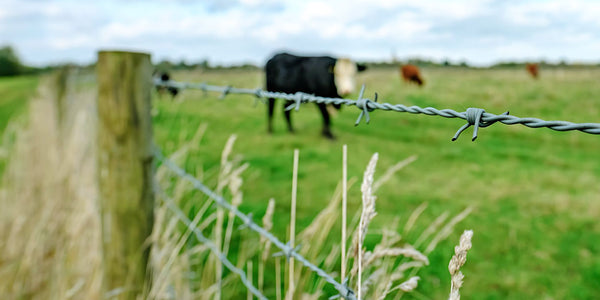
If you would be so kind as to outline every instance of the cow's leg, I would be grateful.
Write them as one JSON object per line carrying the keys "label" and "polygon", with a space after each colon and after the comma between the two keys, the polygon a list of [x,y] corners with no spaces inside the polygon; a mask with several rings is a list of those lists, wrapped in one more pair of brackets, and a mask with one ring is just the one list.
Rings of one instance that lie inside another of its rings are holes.
{"label": "cow's leg", "polygon": [[273,131],[272,122],[274,110],[275,100],[274,98],[269,98],[268,101],[268,133],[272,133]]}
{"label": "cow's leg", "polygon": [[323,136],[324,136],[329,139],[335,139],[335,136],[331,133],[330,128],[330,119],[329,114],[326,107],[326,104],[322,103],[317,103],[317,107],[318,106],[323,118],[323,128],[322,132]]}
{"label": "cow's leg", "polygon": [[291,116],[291,110],[286,110],[286,106],[287,107],[295,102],[293,101],[286,101],[285,105],[283,107],[284,115],[287,123],[288,129],[289,132],[294,133],[294,130],[292,125]]}

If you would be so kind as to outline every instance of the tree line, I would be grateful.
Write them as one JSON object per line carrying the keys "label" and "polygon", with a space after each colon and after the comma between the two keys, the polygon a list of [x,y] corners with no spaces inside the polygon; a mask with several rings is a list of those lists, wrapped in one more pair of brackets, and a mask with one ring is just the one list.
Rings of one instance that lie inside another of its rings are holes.
{"label": "tree line", "polygon": [[[15,50],[10,46],[4,46],[0,48],[0,77],[42,73],[54,70],[65,66],[67,64],[51,65],[40,67],[36,67],[28,66],[22,63]],[[174,62],[167,60],[163,60],[155,64],[155,70],[160,71],[183,70],[212,70],[227,69],[250,70],[259,70],[263,67],[254,64],[248,63],[233,65],[212,65],[207,58],[195,63],[188,63],[182,60],[178,62]],[[448,60],[438,61],[420,58],[410,58],[405,60],[383,61],[373,61],[361,62],[372,68],[396,68],[400,65],[407,64],[413,64],[422,67],[446,67],[475,68],[465,60],[458,62],[452,62]],[[537,63],[544,68],[558,68],[573,67],[578,68],[595,67],[599,67],[600,63],[591,64],[575,63],[569,63],[563,60],[557,63],[553,63],[542,60],[538,61],[531,61],[531,63]],[[483,69],[510,68],[523,68],[527,62],[506,61],[497,63]],[[95,68],[95,63],[89,65],[79,66],[85,68]]]}

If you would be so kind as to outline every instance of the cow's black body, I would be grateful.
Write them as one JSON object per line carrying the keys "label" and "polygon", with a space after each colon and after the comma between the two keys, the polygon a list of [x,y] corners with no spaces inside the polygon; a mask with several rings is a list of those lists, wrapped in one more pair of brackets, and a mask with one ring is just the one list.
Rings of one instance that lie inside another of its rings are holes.
{"label": "cow's black body", "polygon": [[[162,94],[165,90],[172,96],[172,99],[177,95],[179,91],[177,88],[169,86],[170,87],[157,87],[157,91]],[[165,72],[161,72],[158,77],[160,78],[161,82],[167,83],[166,82],[170,81],[170,76],[169,74]]]}
{"label": "cow's black body", "polygon": [[[310,57],[297,56],[285,53],[281,53],[274,56],[268,61],[265,68],[266,74],[266,90],[273,92],[293,93],[302,92],[318,96],[327,97],[340,98],[334,80],[334,74],[333,70],[336,63],[336,59],[328,56]],[[324,124],[322,134],[328,138],[334,138],[330,130],[330,117],[325,104],[316,103],[322,115]],[[275,99],[269,97],[268,116],[268,131],[272,133],[272,121]],[[294,130],[291,122],[290,111],[284,111],[289,131],[293,132]],[[283,109],[294,102],[292,101],[287,101]]]}

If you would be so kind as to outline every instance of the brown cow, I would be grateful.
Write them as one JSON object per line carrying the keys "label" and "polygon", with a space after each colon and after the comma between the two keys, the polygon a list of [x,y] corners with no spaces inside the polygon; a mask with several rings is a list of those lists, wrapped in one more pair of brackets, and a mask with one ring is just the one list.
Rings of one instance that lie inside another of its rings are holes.
{"label": "brown cow", "polygon": [[414,65],[407,64],[407,65],[402,66],[400,70],[403,80],[407,82],[414,82],[421,86],[425,83],[424,82],[420,74],[418,67]]}
{"label": "brown cow", "polygon": [[526,63],[526,68],[529,74],[535,79],[539,78],[538,77],[538,64],[536,63],[528,63],[527,65]]}

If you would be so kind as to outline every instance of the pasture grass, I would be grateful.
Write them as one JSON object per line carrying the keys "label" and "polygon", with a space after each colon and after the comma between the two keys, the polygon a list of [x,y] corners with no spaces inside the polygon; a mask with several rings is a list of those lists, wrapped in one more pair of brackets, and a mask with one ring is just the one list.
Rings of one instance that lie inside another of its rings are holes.
{"label": "pasture grass", "polygon": [[[297,133],[292,135],[286,132],[279,101],[275,116],[275,134],[266,135],[266,108],[261,104],[255,106],[253,97],[232,94],[223,100],[217,100],[219,95],[188,90],[173,102],[166,97],[155,101],[155,139],[166,153],[173,152],[184,141],[192,136],[201,123],[209,126],[195,157],[187,159],[186,166],[191,171],[199,165],[206,170],[214,170],[219,163],[220,148],[231,134],[237,134],[236,150],[250,166],[245,175],[243,210],[262,216],[271,197],[277,200],[273,231],[284,237],[289,218],[293,149],[300,149],[297,227],[303,229],[326,204],[341,176],[341,149],[343,144],[349,144],[349,175],[359,177],[373,152],[380,152],[379,166],[389,166],[413,154],[420,158],[394,177],[376,193],[378,217],[373,221],[374,228],[389,223],[396,215],[405,221],[412,211],[423,202],[430,204],[420,220],[426,225],[444,211],[457,213],[472,204],[475,208],[473,212],[449,239],[457,241],[461,229],[473,229],[475,233],[468,263],[462,269],[466,279],[461,294],[479,299],[519,298],[599,298],[600,262],[597,240],[600,236],[600,212],[598,180],[600,176],[598,153],[600,138],[580,132],[564,132],[498,124],[480,130],[477,142],[471,142],[471,130],[466,130],[456,142],[449,141],[456,130],[464,124],[463,120],[404,113],[377,111],[371,112],[371,124],[353,125],[360,111],[346,106],[333,117],[333,131],[338,139],[332,142],[320,137],[321,119],[315,106],[309,103],[292,115]],[[599,122],[600,90],[598,69],[568,69],[542,70],[540,80],[532,80],[523,70],[475,70],[450,68],[422,70],[427,84],[421,88],[401,82],[395,70],[370,70],[360,75],[358,81],[367,85],[366,94],[379,93],[380,102],[447,108],[463,111],[469,107],[480,107],[497,114],[508,110],[516,116],[579,122]],[[447,267],[453,248],[452,241],[443,242],[430,256],[431,265],[422,270],[418,293],[433,298],[446,297],[450,282]],[[263,86],[263,73],[252,71],[216,71],[212,72],[184,72],[173,74],[176,80],[254,88]],[[349,193],[349,211],[358,211],[360,195],[356,185]],[[366,244],[378,242],[379,236],[367,236]],[[216,175],[208,173],[207,180],[215,180]]]}
{"label": "pasture grass", "polygon": [[38,77],[32,76],[21,76],[15,77],[0,78],[0,104],[0,135],[2,134],[10,121],[15,117],[23,116],[29,99],[34,95],[38,81]]}
{"label": "pasture grass", "polygon": [[23,122],[26,116],[25,112],[30,98],[34,95],[38,81],[38,78],[34,76],[22,76],[18,77],[12,77],[0,78],[0,137],[3,137],[0,141],[0,175],[4,173],[8,151],[7,147],[15,141],[14,131],[4,134],[7,129],[11,130],[17,128],[8,126],[12,121],[15,124],[19,122]]}
{"label": "pasture grass", "polygon": [[[166,154],[174,153],[189,143],[201,125],[208,126],[201,139],[181,164],[212,186],[217,186],[223,146],[232,134],[238,135],[231,159],[250,164],[243,174],[241,210],[259,216],[264,214],[270,197],[276,200],[272,231],[284,241],[289,220],[293,149],[300,149],[298,181],[297,231],[307,228],[318,213],[326,208],[341,178],[342,145],[347,143],[349,152],[348,175],[360,180],[372,153],[380,153],[375,180],[390,166],[412,155],[419,158],[393,176],[375,192],[377,216],[369,226],[374,229],[392,226],[408,241],[415,241],[426,227],[445,211],[454,216],[470,205],[475,208],[429,256],[430,265],[421,269],[418,289],[404,298],[435,299],[448,297],[450,282],[448,264],[462,229],[472,229],[474,233],[467,263],[460,269],[466,277],[460,293],[466,298],[481,299],[593,299],[600,298],[600,255],[599,194],[600,162],[597,155],[600,144],[598,136],[577,132],[564,132],[498,124],[480,130],[477,142],[471,142],[471,128],[456,141],[451,143],[450,138],[465,121],[434,116],[378,111],[371,112],[371,124],[353,125],[360,110],[346,106],[333,117],[333,132],[339,138],[333,142],[320,137],[321,119],[316,107],[309,103],[293,114],[296,135],[286,133],[279,101],[275,117],[275,134],[266,135],[266,108],[249,96],[231,95],[221,101],[216,94],[203,95],[201,91],[186,91],[173,101],[155,96],[153,113],[155,141]],[[524,70],[477,70],[453,68],[423,69],[426,85],[422,88],[401,82],[396,70],[370,70],[360,74],[358,82],[367,84],[367,96],[378,91],[380,101],[464,111],[467,107],[480,107],[497,114],[509,109],[512,115],[579,122],[599,122],[600,98],[600,69],[569,69],[541,70],[540,80],[530,79]],[[24,110],[23,101],[35,92],[36,77],[0,79],[0,89],[8,95],[0,99],[0,124],[3,131],[10,119],[19,118]],[[173,79],[252,88],[264,86],[262,72],[224,70],[205,72],[182,72],[173,74]],[[247,244],[245,230],[231,240],[230,254],[233,261],[256,250],[257,245]],[[170,272],[184,286],[189,285],[181,275],[199,259],[186,253]],[[360,186],[356,183],[348,193],[350,219],[360,208]],[[168,226],[156,243],[168,245],[164,251],[177,251],[172,228]],[[404,226],[412,212],[425,202],[429,204],[412,230],[404,231]],[[3,203],[2,224],[9,224],[17,211],[30,206],[10,205]],[[201,205],[194,202],[198,194],[188,191],[182,205],[197,212]],[[366,237],[365,243],[370,250],[381,240],[381,233],[373,229]],[[42,260],[48,249],[61,249],[57,243],[29,250]],[[1,246],[17,256],[23,244],[10,245],[5,242]],[[22,166],[33,166],[48,153],[38,148],[34,160]],[[62,270],[60,265],[47,273],[38,271],[36,281]],[[244,286],[237,284],[225,293],[245,294]],[[57,289],[61,292],[83,292],[63,283]],[[46,223],[32,222],[33,233],[42,232]],[[272,278],[266,278],[265,283],[266,294],[273,295]],[[0,270],[8,276],[14,265],[7,264]],[[338,238],[325,241],[324,250],[338,242]],[[34,268],[20,270],[21,276],[36,273]],[[49,209],[41,216],[48,219],[56,211]],[[39,236],[24,234],[28,244]],[[80,251],[80,244],[72,243],[67,248]],[[35,120],[43,120],[43,110],[38,110]],[[13,169],[27,178],[27,169]],[[339,221],[331,229],[339,233]],[[27,162],[27,151],[19,155]],[[97,281],[92,281],[92,289],[97,289]],[[64,273],[64,278],[78,278]],[[65,231],[55,225],[57,232]]]}

